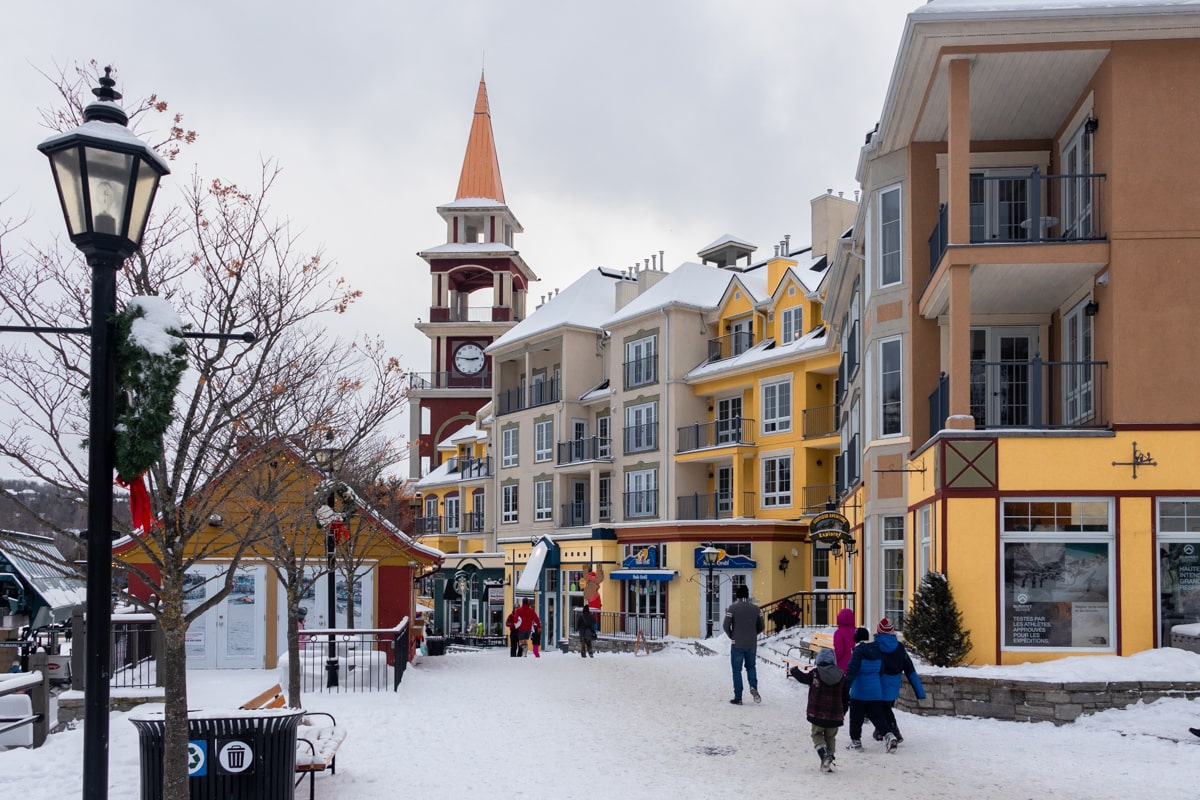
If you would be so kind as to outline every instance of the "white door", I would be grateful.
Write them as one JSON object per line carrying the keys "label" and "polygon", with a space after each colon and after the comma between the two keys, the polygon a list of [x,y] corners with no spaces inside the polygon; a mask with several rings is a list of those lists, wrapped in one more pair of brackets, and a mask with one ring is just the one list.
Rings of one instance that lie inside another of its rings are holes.
{"label": "white door", "polygon": [[[700,600],[701,616],[700,636],[704,637],[707,633],[709,606],[709,595],[705,592],[711,592],[712,629],[714,637],[722,635],[724,614],[733,601],[734,588],[738,586],[749,586],[751,575],[750,571],[714,569],[712,573],[712,586],[708,585],[708,569],[701,569],[701,596]],[[752,596],[751,602],[756,602]]]}
{"label": "white door", "polygon": [[[239,567],[235,576],[233,590],[218,604],[190,626],[186,636],[185,650],[188,668],[211,669],[258,668],[264,667],[265,591],[266,568],[260,565]],[[226,573],[225,566],[204,564],[191,568],[185,578],[185,610],[195,608],[219,589]]]}

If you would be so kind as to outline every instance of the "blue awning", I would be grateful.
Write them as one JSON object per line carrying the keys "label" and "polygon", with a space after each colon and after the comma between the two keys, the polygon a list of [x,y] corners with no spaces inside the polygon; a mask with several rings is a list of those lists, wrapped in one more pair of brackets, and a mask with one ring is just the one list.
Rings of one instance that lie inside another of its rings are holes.
{"label": "blue awning", "polygon": [[643,570],[622,569],[609,572],[607,577],[623,580],[640,580],[669,581],[678,575],[678,571],[667,569],[649,569]]}

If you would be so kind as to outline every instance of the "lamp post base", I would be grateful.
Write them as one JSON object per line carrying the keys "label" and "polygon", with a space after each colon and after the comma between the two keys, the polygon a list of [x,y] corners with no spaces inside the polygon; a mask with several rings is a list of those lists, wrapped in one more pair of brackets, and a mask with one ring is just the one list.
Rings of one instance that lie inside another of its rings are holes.
{"label": "lamp post base", "polygon": [[326,663],[327,681],[326,687],[331,688],[338,687],[339,683],[339,659],[328,659]]}

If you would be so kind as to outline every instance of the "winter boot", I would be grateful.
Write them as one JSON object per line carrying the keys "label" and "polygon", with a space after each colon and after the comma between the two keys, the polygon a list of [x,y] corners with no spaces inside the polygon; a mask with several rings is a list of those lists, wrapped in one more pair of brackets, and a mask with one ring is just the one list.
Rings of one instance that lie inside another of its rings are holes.
{"label": "winter boot", "polygon": [[822,772],[831,772],[831,757],[828,752],[826,747],[822,746],[816,749],[816,752],[820,760],[820,768]]}
{"label": "winter boot", "polygon": [[896,749],[898,745],[897,737],[893,733],[889,732],[885,735],[884,740],[885,752],[889,753],[893,753]]}
{"label": "winter boot", "polygon": [[761,703],[761,697],[756,687],[750,687],[750,693],[755,703]]}
{"label": "winter boot", "polygon": [[861,750],[863,749],[861,741],[857,739],[851,739],[848,744],[847,747],[848,750]]}
{"label": "winter boot", "polygon": [[1198,737],[1200,737],[1200,728],[1189,728],[1189,732]]}

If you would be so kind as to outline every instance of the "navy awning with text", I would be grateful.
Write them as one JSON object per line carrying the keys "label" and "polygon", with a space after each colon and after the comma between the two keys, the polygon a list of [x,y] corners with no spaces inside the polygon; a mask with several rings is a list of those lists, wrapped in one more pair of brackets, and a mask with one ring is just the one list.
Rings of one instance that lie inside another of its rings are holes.
{"label": "navy awning with text", "polygon": [[678,571],[667,569],[648,569],[642,570],[626,569],[612,570],[607,577],[623,580],[643,580],[666,581],[671,580],[678,575]]}

